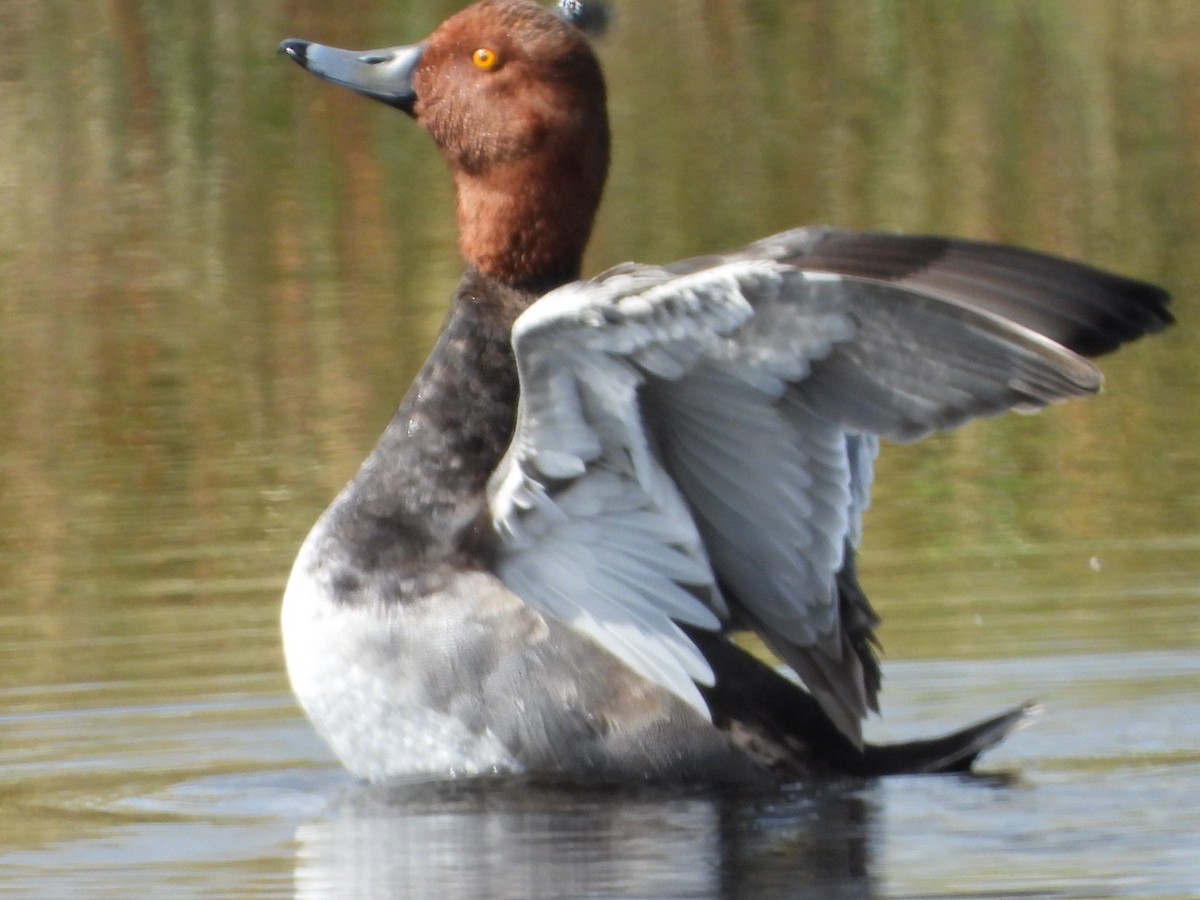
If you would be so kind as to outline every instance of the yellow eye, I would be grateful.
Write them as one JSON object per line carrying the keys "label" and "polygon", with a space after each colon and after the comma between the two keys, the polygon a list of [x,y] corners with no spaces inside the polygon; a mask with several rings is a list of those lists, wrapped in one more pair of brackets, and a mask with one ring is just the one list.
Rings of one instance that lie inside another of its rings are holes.
{"label": "yellow eye", "polygon": [[488,48],[479,48],[472,55],[472,60],[476,67],[482,70],[487,71],[493,70],[499,63],[499,55],[494,51]]}

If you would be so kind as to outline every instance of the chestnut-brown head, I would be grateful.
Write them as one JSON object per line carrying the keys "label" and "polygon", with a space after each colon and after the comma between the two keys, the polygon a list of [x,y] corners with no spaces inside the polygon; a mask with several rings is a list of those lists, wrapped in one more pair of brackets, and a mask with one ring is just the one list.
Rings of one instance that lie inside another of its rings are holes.
{"label": "chestnut-brown head", "polygon": [[576,277],[605,181],[610,154],[604,76],[586,36],[577,28],[530,0],[482,0],[448,19],[421,45],[358,53],[287,40],[280,48],[314,74],[407,111],[435,139],[455,178],[461,253],[467,263],[506,283],[543,290]]}

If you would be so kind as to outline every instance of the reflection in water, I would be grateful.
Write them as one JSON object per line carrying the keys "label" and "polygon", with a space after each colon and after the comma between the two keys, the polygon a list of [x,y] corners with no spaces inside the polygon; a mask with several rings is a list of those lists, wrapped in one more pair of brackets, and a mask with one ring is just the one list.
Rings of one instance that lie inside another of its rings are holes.
{"label": "reflection in water", "polygon": [[766,796],[665,793],[509,783],[429,785],[388,789],[361,787],[349,792],[327,818],[301,826],[297,831],[296,894],[301,898],[435,896],[447,898],[612,896],[617,897],[774,897],[861,898],[873,895],[868,869],[869,802],[862,786],[833,784],[793,789]]}

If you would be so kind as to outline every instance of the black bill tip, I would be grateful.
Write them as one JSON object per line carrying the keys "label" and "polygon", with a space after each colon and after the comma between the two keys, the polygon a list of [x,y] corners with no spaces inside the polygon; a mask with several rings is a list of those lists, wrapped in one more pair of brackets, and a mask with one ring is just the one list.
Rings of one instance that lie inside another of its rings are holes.
{"label": "black bill tip", "polygon": [[306,69],[308,68],[308,60],[307,55],[310,42],[298,39],[286,39],[279,44],[277,52],[287,56]]}

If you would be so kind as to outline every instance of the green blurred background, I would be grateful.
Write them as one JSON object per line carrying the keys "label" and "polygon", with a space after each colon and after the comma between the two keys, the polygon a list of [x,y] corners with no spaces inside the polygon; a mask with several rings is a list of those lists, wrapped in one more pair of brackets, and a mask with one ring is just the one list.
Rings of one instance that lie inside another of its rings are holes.
{"label": "green blurred background", "polygon": [[[220,675],[258,673],[284,689],[276,626],[278,599],[296,548],[316,516],[365,455],[429,348],[458,275],[449,182],[426,136],[400,114],[309,78],[273,51],[287,35],[353,48],[416,41],[460,3],[189,0],[185,2],[6,0],[0,7],[0,506],[0,686],[121,683],[130,698],[211,690]],[[730,247],[801,223],[953,234],[1033,246],[1164,284],[1177,295],[1178,328],[1102,361],[1110,386],[1099,398],[883,451],[864,547],[862,580],[886,619],[882,638],[892,659],[1195,647],[1200,639],[1200,480],[1195,325],[1200,269],[1200,4],[1190,0],[875,0],[659,0],[619,4],[617,25],[600,46],[609,76],[616,146],[612,178],[588,263],[589,272],[629,258],[653,262]]]}

